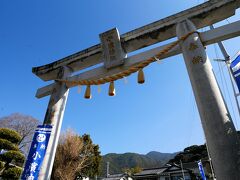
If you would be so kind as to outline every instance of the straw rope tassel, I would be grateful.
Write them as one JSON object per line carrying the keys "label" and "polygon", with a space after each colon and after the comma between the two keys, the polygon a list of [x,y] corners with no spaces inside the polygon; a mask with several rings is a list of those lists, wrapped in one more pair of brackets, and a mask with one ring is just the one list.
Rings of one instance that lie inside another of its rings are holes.
{"label": "straw rope tassel", "polygon": [[128,82],[128,80],[126,76],[124,76],[124,84],[127,84]]}
{"label": "straw rope tassel", "polygon": [[138,82],[139,84],[143,84],[145,81],[143,69],[141,69],[143,68],[139,69],[138,74]]}
{"label": "straw rope tassel", "polygon": [[91,99],[91,86],[89,85],[87,85],[84,97],[87,99]]}
{"label": "straw rope tassel", "polygon": [[109,96],[114,96],[115,94],[115,92],[114,81],[111,81],[109,85],[109,93],[108,91]]}
{"label": "straw rope tassel", "polygon": [[81,93],[81,89],[82,89],[81,85],[78,85],[78,91],[76,92]]}
{"label": "straw rope tassel", "polygon": [[97,85],[97,91],[100,95],[101,91],[101,86],[99,85]]}

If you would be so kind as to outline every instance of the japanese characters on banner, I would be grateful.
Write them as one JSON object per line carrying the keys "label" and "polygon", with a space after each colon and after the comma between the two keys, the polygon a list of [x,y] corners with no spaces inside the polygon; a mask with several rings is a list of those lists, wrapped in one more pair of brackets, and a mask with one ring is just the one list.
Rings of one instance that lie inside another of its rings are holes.
{"label": "japanese characters on banner", "polygon": [[35,131],[35,132],[31,146],[25,165],[24,170],[21,177],[22,180],[37,180],[41,166],[43,160],[46,152],[46,150],[50,136],[52,128],[52,126],[50,125],[39,125]]}

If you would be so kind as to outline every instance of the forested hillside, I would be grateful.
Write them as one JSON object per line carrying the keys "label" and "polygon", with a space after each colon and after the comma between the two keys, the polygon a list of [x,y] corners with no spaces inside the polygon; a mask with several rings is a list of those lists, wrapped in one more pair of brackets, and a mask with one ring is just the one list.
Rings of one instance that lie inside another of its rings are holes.
{"label": "forested hillside", "polygon": [[113,153],[107,154],[103,156],[102,165],[101,175],[105,176],[106,174],[106,165],[108,161],[110,164],[109,173],[112,174],[119,173],[123,172],[125,168],[141,167],[142,168],[159,167],[163,165],[176,155],[176,153],[162,153],[154,151],[152,151],[145,155],[142,154],[132,153],[117,154]]}

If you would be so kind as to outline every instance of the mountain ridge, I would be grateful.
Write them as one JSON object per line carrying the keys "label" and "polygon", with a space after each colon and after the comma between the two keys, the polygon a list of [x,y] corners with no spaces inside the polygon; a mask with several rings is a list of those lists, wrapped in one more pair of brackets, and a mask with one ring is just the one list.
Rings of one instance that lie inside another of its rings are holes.
{"label": "mountain ridge", "polygon": [[159,167],[163,165],[173,158],[177,153],[163,153],[156,151],[151,151],[146,154],[142,154],[130,152],[122,153],[109,153],[102,156],[101,173],[102,176],[105,176],[107,167],[106,166],[107,162],[109,162],[109,172],[110,174],[123,173],[125,168],[132,168],[136,167],[145,168]]}

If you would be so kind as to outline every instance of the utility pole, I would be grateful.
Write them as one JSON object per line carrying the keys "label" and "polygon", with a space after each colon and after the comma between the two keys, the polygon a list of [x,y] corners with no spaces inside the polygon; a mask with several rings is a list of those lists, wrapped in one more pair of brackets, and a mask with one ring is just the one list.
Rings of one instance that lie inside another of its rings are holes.
{"label": "utility pole", "polygon": [[[194,94],[200,115],[201,120],[203,128],[209,149],[210,153],[212,157],[213,166],[218,180],[224,180],[228,179],[235,180],[240,180],[239,157],[239,144],[236,131],[232,121],[229,113],[223,99],[219,88],[215,78],[213,72],[210,62],[206,54],[205,49],[198,34],[195,33],[190,36],[183,42],[180,45],[184,58],[185,62],[192,86]],[[191,32],[196,31],[194,24],[190,20],[185,20],[177,24],[177,34],[178,38],[179,38]]]}
{"label": "utility pole", "polygon": [[180,163],[182,172],[183,180],[185,180],[185,176],[183,166],[181,159],[180,158]]}
{"label": "utility pole", "polygon": [[109,168],[110,162],[107,162],[107,168],[106,177],[110,176],[109,175]]}

